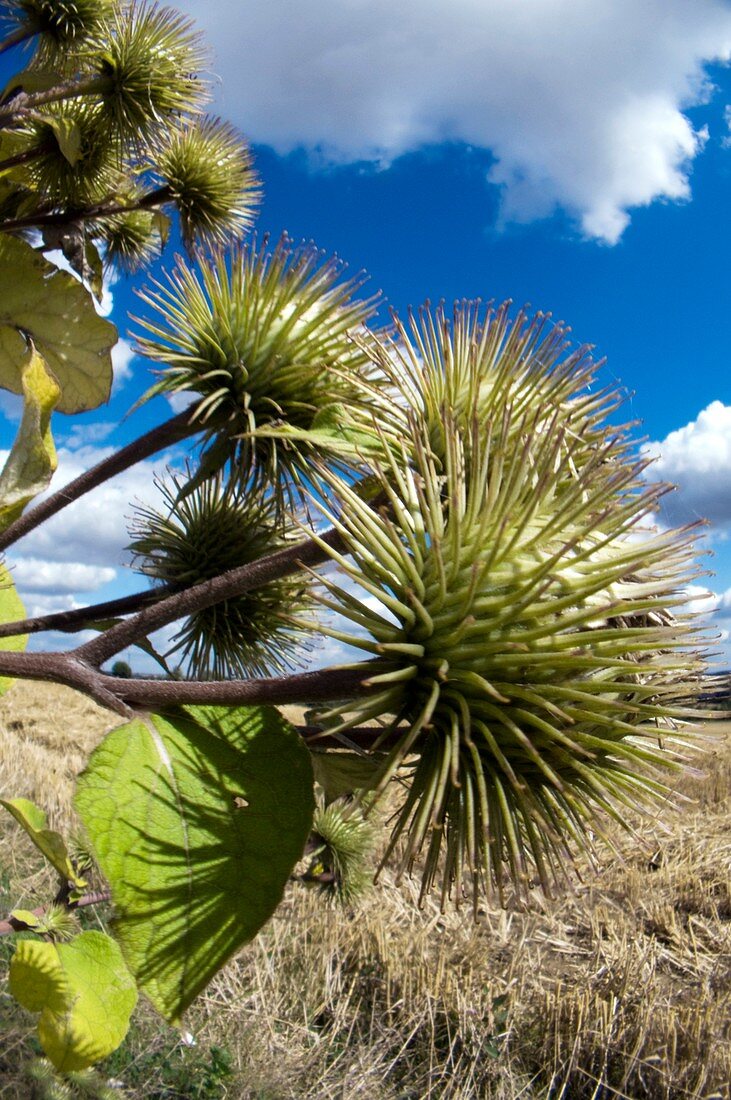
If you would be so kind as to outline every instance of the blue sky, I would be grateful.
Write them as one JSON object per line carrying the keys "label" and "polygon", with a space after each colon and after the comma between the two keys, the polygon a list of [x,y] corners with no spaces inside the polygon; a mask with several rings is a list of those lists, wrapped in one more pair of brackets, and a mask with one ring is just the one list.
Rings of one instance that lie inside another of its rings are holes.
{"label": "blue sky", "polygon": [[[659,457],[658,472],[681,486],[661,518],[668,523],[708,516],[718,630],[731,629],[731,136],[731,3],[718,0],[426,0],[389,5],[383,0],[315,0],[306,6],[289,0],[254,0],[245,7],[228,0],[189,1],[180,6],[200,21],[215,49],[217,109],[251,138],[265,192],[257,228],[311,240],[367,273],[397,311],[428,298],[506,298],[551,312],[607,360],[603,381],[620,381],[629,393],[625,410]],[[140,585],[122,566],[129,498],[150,499],[151,469],[145,467],[55,528],[28,537],[10,557],[29,609],[38,612],[106,598]],[[171,410],[160,398],[126,422],[122,417],[150,382],[144,366],[124,343],[117,352],[117,382],[110,406],[78,419],[56,417],[55,432],[62,444],[59,478],[68,477]],[[131,284],[119,282],[112,288],[113,318],[125,334],[128,310],[140,312]],[[9,446],[17,409],[6,402],[0,445]],[[160,263],[172,264],[172,246]]]}

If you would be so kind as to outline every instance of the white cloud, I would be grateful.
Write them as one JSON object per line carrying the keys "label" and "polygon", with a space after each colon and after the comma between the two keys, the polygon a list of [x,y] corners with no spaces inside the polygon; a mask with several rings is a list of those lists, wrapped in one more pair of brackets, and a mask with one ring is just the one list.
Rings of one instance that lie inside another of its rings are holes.
{"label": "white cloud", "polygon": [[9,421],[13,423],[17,423],[21,420],[23,405],[23,400],[21,396],[10,392],[6,390],[0,390],[0,413]]}
{"label": "white cloud", "polygon": [[184,390],[165,394],[166,399],[174,413],[177,414],[182,412],[194,403],[198,395]]}
{"label": "white cloud", "polygon": [[682,612],[692,615],[708,617],[719,611],[724,597],[720,596],[702,585],[688,584],[685,589],[688,598],[686,604],[682,606]]}
{"label": "white cloud", "polygon": [[117,426],[117,422],[87,422],[82,420],[73,424],[68,435],[64,440],[64,445],[70,450],[76,450],[103,442]]}
{"label": "white cloud", "polygon": [[[117,584],[100,596],[85,598],[85,594],[123,580],[123,572],[118,567],[128,559],[125,549],[130,540],[128,528],[135,504],[160,505],[160,495],[153,479],[177,456],[170,453],[126,471],[72,504],[14,545],[6,555],[28,616],[33,617],[80,607],[99,598],[109,599],[129,590],[129,582],[121,591]],[[55,491],[111,453],[114,448],[79,445],[75,451],[66,446],[59,448],[59,466],[50,488]],[[92,630],[73,633],[45,632],[32,636],[29,643],[31,649],[69,650],[96,636]],[[121,654],[138,672],[159,672],[159,666],[135,648]],[[173,624],[157,634],[154,640],[164,651],[177,627]],[[140,577],[137,586],[141,591],[147,587],[146,580]],[[0,451],[0,467],[5,457]]]}
{"label": "white cloud", "polygon": [[90,565],[79,562],[53,562],[31,557],[19,559],[13,570],[13,578],[20,592],[41,592],[54,594],[92,592],[116,579],[117,570],[108,566]]}
{"label": "white cloud", "polygon": [[127,339],[120,338],[112,350],[111,354],[113,370],[113,391],[116,392],[133,374],[132,364],[136,354]]}
{"label": "white cloud", "polygon": [[222,108],[251,138],[284,153],[301,146],[327,162],[370,161],[383,164],[408,151],[449,139],[489,149],[496,159],[488,178],[502,189],[502,220],[527,221],[561,207],[578,220],[585,234],[613,244],[628,223],[630,210],[661,198],[675,200],[689,197],[688,172],[705,139],[682,112],[712,94],[703,65],[731,57],[731,7],[723,0],[508,0],[349,0],[275,0],[243,7],[235,0],[184,0],[179,4],[201,23],[216,48],[216,69],[223,79]]}
{"label": "white cloud", "polygon": [[24,596],[23,601],[27,617],[37,617],[58,612],[72,610],[85,605],[67,593],[51,594],[45,593],[31,593]]}
{"label": "white cloud", "polygon": [[[126,558],[124,549],[130,541],[128,529],[135,503],[153,504],[161,499],[154,482],[155,471],[162,473],[171,459],[171,455],[161,455],[157,460],[141,463],[117,476],[73,503],[17,543],[8,555],[8,561],[13,564],[29,557],[51,562],[85,563],[91,566],[118,567]],[[114,448],[83,446],[75,450],[63,447],[58,451],[59,465],[50,490],[55,491],[110,454]]]}
{"label": "white cloud", "polygon": [[697,415],[696,419],[670,433],[664,440],[648,443],[642,448],[645,455],[655,457],[655,461],[646,474],[648,480],[669,482],[678,485],[677,492],[664,496],[662,504],[662,519],[669,524],[684,523],[700,518],[705,518],[720,526],[731,523],[731,407],[715,400]]}

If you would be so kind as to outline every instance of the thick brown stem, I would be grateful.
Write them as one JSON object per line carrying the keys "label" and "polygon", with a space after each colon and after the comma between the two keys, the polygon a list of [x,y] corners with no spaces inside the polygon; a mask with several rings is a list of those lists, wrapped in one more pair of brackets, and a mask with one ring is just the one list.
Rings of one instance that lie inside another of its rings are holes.
{"label": "thick brown stem", "polygon": [[369,674],[375,671],[366,662],[352,668],[334,668],[294,674],[277,678],[266,678],[244,681],[202,681],[144,680],[117,678],[100,674],[102,686],[122,702],[132,706],[150,708],[189,704],[233,705],[262,704],[278,705],[329,702],[365,694],[371,689],[367,684]]}
{"label": "thick brown stem", "polygon": [[0,552],[6,549],[69,504],[118,474],[164,449],[204,430],[207,426],[194,419],[190,408],[186,410],[150,431],[90,469],[19,517],[0,536]]}
{"label": "thick brown stem", "polygon": [[52,630],[68,633],[72,633],[88,628],[98,622],[134,613],[167,597],[173,590],[166,587],[152,589],[92,605],[30,618],[13,622],[0,624],[0,637],[12,637]]}
{"label": "thick brown stem", "polygon": [[4,171],[23,164],[31,162],[43,155],[44,150],[37,148],[25,150],[7,158],[0,160],[0,173]]}
{"label": "thick brown stem", "polygon": [[21,121],[30,113],[47,104],[90,94],[96,94],[107,89],[108,85],[103,77],[94,76],[82,81],[71,80],[41,91],[31,93],[22,91],[12,97],[9,103],[0,107],[0,129]]}
{"label": "thick brown stem", "polygon": [[327,560],[329,555],[325,546],[338,550],[344,550],[342,536],[333,527],[317,539],[310,538],[251,563],[172,595],[103,633],[76,651],[79,658],[97,667],[113,656],[156,630],[185,616],[264,585],[306,567],[311,567]]}
{"label": "thick brown stem", "polygon": [[[93,905],[106,903],[111,900],[111,893],[107,891],[99,891],[83,896],[75,901],[66,903],[66,908],[71,911]],[[11,934],[32,929],[28,924],[10,916],[7,920],[0,920],[0,936]],[[50,906],[40,906],[31,911],[37,917],[42,918]]]}
{"label": "thick brown stem", "polygon": [[352,667],[327,669],[281,677],[235,681],[207,681],[143,680],[114,677],[101,672],[79,658],[80,649],[69,653],[34,653],[0,652],[0,675],[56,683],[81,691],[99,704],[126,718],[133,717],[134,708],[152,708],[191,704],[241,705],[267,703],[275,705],[335,701],[370,692],[369,677],[377,671],[378,662],[370,661]]}
{"label": "thick brown stem", "polygon": [[72,210],[39,212],[0,223],[0,232],[11,232],[28,228],[40,228],[48,226],[64,226],[102,219],[129,212],[151,209],[171,201],[172,196],[170,188],[166,186],[150,192],[131,203],[118,203],[107,201],[91,206]]}

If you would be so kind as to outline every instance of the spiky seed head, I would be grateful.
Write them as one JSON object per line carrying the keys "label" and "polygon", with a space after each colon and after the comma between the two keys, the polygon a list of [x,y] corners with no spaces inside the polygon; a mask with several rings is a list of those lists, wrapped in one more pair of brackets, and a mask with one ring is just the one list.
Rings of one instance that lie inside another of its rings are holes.
{"label": "spiky seed head", "polygon": [[293,247],[284,237],[271,252],[253,242],[200,264],[196,272],[181,259],[164,284],[156,283],[142,297],[158,316],[141,322],[147,334],[137,340],[140,353],[163,367],[152,393],[186,391],[199,396],[198,415],[211,423],[220,462],[232,459],[245,477],[258,477],[281,489],[312,475],[312,463],[318,458],[351,460],[374,440],[373,418],[386,427],[391,414],[375,381],[373,363],[352,338],[374,311],[374,299],[355,299],[363,278],[341,279],[343,265],[335,259],[324,261],[314,246]]}
{"label": "spiky seed head", "polygon": [[[373,655],[364,672],[372,692],[354,702],[340,729],[378,717],[392,716],[377,748],[389,748],[379,790],[396,774],[407,779],[408,793],[397,818],[388,854],[403,840],[401,871],[409,869],[424,850],[423,895],[442,873],[442,900],[496,886],[502,897],[508,879],[523,890],[537,878],[546,889],[564,873],[574,845],[590,853],[600,810],[624,825],[630,812],[668,797],[667,775],[679,766],[686,742],[683,727],[702,667],[696,626],[671,610],[684,602],[687,584],[696,575],[690,531],[638,532],[664,490],[641,481],[642,466],[630,459],[627,442],[607,425],[577,466],[567,448],[562,409],[545,404],[546,378],[535,372],[522,378],[520,400],[509,383],[494,392],[490,420],[481,420],[476,411],[442,408],[440,456],[432,454],[433,422],[417,400],[408,438],[377,471],[389,505],[377,515],[353,487],[326,478],[341,507],[333,517],[351,555],[337,558],[351,584],[346,589],[324,576],[322,603],[358,625],[359,634],[323,629]],[[567,399],[582,400],[580,371],[577,391]]]}
{"label": "spiky seed head", "polygon": [[[287,540],[275,518],[272,503],[239,482],[224,483],[220,476],[207,479],[188,492],[188,479],[177,474],[165,482],[158,483],[167,506],[163,513],[147,507],[138,510],[131,533],[134,568],[159,584],[178,588],[198,584],[282,548]],[[308,581],[300,575],[287,577],[196,612],[183,622],[170,651],[189,663],[192,676],[218,679],[272,674],[290,668],[295,653],[302,650],[304,629],[292,627],[287,619],[294,607],[306,612],[310,605]]]}
{"label": "spiky seed head", "polygon": [[101,1075],[93,1068],[67,1072],[64,1076],[73,1089],[75,1094],[79,1099],[84,1098],[91,1100],[119,1100],[119,1089],[109,1085]]}
{"label": "spiky seed head", "polygon": [[[107,267],[117,267],[126,273],[131,274],[148,265],[161,250],[164,242],[161,232],[161,219],[166,217],[158,212],[147,210],[134,210],[105,219],[96,225],[96,229],[100,232],[104,245],[104,260]],[[134,195],[129,195],[130,203],[134,201]]]}
{"label": "spiky seed head", "polygon": [[168,188],[179,213],[182,236],[187,247],[191,248],[198,241],[212,245],[221,245],[228,239],[240,237],[251,224],[254,210],[260,199],[261,192],[248,145],[230,125],[214,118],[207,118],[198,124],[192,123],[176,130],[156,157],[155,168]]}
{"label": "spiky seed head", "polygon": [[372,823],[364,814],[360,806],[351,801],[341,799],[316,807],[311,837],[312,852],[309,866],[304,876],[305,881],[316,882],[324,893],[345,905],[354,904],[367,890],[372,880],[372,868],[369,860],[373,852],[375,835]]}
{"label": "spiky seed head", "polygon": [[544,424],[536,424],[536,432],[549,430],[556,412],[560,411],[566,450],[575,466],[604,438],[606,415],[618,404],[617,392],[598,390],[594,384],[598,365],[590,356],[591,346],[572,347],[569,329],[562,323],[553,323],[550,314],[539,312],[532,316],[524,308],[513,314],[509,299],[498,306],[468,301],[457,302],[449,315],[441,303],[435,310],[426,305],[416,313],[410,311],[407,323],[394,313],[394,328],[388,338],[371,340],[365,350],[374,357],[407,408],[417,409],[426,425],[432,454],[442,461],[445,455],[444,409],[448,409],[468,447],[472,417],[485,424],[502,415],[509,400],[512,422],[519,425],[521,412],[541,401],[547,414]]}
{"label": "spiky seed head", "polygon": [[40,1100],[74,1100],[74,1092],[70,1084],[59,1075],[49,1060],[45,1058],[37,1057],[29,1061],[23,1069],[33,1090],[33,1097],[38,1096]]}
{"label": "spiky seed head", "polygon": [[56,940],[68,941],[79,932],[78,920],[75,914],[63,905],[54,905],[49,906],[40,918],[36,931],[44,933]]}
{"label": "spiky seed head", "polygon": [[125,142],[145,142],[162,133],[171,123],[177,124],[179,117],[197,113],[208,95],[207,86],[197,75],[205,68],[207,56],[193,24],[171,8],[140,2],[116,7],[113,16],[105,25],[105,33],[95,41],[89,51],[89,66],[98,75],[94,85],[107,124]]}
{"label": "spiky seed head", "polygon": [[36,62],[45,63],[62,61],[68,52],[96,34],[112,13],[117,0],[5,0],[0,7],[3,30],[24,30],[31,36],[38,36]]}
{"label": "spiky seed head", "polygon": [[119,180],[121,157],[121,151],[113,136],[103,130],[98,110],[79,99],[55,104],[46,112],[46,116],[31,123],[27,129],[28,149],[37,153],[24,170],[33,188],[44,201],[75,207],[104,199]]}

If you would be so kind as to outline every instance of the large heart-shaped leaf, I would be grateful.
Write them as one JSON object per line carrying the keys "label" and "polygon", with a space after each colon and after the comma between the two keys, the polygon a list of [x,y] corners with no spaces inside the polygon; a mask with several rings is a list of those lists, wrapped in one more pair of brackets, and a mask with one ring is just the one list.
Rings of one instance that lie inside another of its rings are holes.
{"label": "large heart-shaped leaf", "polygon": [[61,394],[58,385],[48,372],[41,356],[31,346],[21,380],[24,398],[23,414],[17,435],[0,476],[0,531],[4,530],[23,510],[26,504],[49,484],[57,465],[56,451],[50,428],[51,415]]}
{"label": "large heart-shaped leaf", "polygon": [[[5,623],[25,619],[25,608],[17,592],[8,569],[0,561],[0,622]],[[19,635],[17,636],[0,638],[0,651],[20,652],[25,649],[28,639],[28,635]],[[0,695],[4,694],[14,681],[11,677],[0,676]]]}
{"label": "large heart-shaped leaf", "polygon": [[115,932],[138,984],[165,1017],[174,1022],[237,948],[252,939],[278,905],[291,870],[301,855],[310,830],[314,806],[312,770],[308,753],[295,731],[274,708],[197,708],[171,715],[136,719],[112,731],[94,752],[78,783],[76,803],[102,870],[109,882],[116,911]]}
{"label": "large heart-shaped leaf", "polygon": [[22,393],[22,377],[31,341],[58,383],[61,393],[57,407],[61,412],[74,413],[96,407],[108,399],[112,378],[111,349],[117,341],[116,327],[96,314],[90,295],[77,279],[48,262],[26,242],[6,235],[0,235],[0,282],[4,289],[0,302],[0,386],[17,393]]}
{"label": "large heart-shaped leaf", "polygon": [[9,977],[10,991],[21,1005],[31,1011],[41,1013],[38,1028],[39,1039],[46,1054],[57,1070],[69,1072],[86,1068],[113,1052],[124,1039],[137,998],[136,988],[117,944],[102,932],[85,931],[66,944],[29,940],[21,941],[16,948],[11,964]]}

